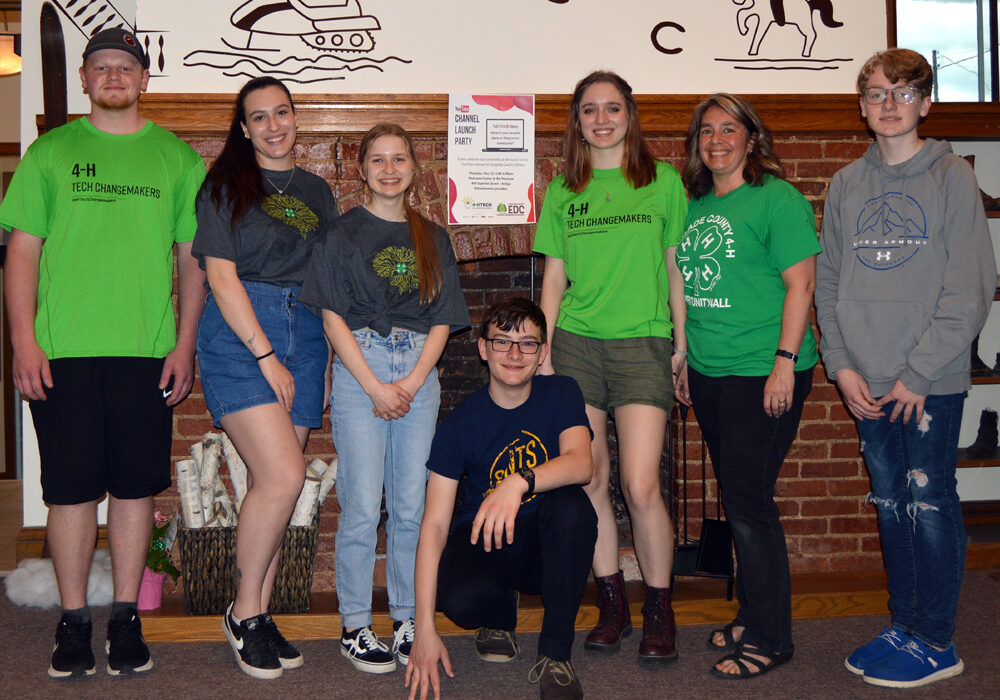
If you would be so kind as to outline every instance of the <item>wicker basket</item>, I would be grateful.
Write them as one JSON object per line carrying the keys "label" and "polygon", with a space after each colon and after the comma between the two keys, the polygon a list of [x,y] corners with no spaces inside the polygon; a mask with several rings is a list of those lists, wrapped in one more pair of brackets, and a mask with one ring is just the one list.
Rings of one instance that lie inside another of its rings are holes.
{"label": "wicker basket", "polygon": [[[196,615],[221,615],[235,597],[237,583],[235,573],[236,544],[235,527],[219,528],[179,528],[178,537],[185,603],[188,614]],[[287,529],[269,610],[274,613],[308,613],[319,531],[317,518],[309,527],[291,526]]]}

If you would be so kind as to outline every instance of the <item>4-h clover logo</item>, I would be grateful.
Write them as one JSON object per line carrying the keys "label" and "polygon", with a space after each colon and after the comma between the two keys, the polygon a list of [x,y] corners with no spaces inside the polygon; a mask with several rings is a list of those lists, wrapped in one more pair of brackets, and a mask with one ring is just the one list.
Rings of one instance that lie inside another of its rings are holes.
{"label": "4-h clover logo", "polygon": [[685,281],[685,287],[697,296],[712,289],[721,278],[721,266],[715,257],[726,240],[718,225],[713,224],[704,229],[693,231],[682,240],[676,252],[676,261]]}
{"label": "4-h clover logo", "polygon": [[380,251],[373,260],[373,268],[377,275],[388,279],[390,284],[403,294],[419,289],[419,273],[414,250],[399,246],[390,246]]}

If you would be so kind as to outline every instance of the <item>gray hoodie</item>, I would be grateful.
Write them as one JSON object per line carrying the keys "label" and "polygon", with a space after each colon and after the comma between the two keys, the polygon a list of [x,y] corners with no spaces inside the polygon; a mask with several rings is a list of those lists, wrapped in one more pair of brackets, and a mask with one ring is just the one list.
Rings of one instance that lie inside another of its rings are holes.
{"label": "gray hoodie", "polygon": [[883,163],[874,142],[863,157],[835,174],[825,204],[815,297],[821,337],[820,350],[829,376],[844,368],[856,370],[867,380],[873,398],[889,393],[897,377],[910,390],[923,396],[960,393],[969,389],[970,345],[985,322],[997,286],[997,272],[990,236],[976,179],[968,162],[955,155],[947,142],[928,139],[912,158],[896,166]]}

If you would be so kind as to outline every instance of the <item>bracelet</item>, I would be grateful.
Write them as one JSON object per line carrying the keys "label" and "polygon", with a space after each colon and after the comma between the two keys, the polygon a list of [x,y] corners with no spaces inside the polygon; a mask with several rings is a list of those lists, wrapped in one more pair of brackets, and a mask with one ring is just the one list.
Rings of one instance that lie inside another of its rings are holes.
{"label": "bracelet", "polygon": [[775,356],[785,358],[791,360],[793,363],[798,361],[798,355],[788,351],[781,349],[775,350]]}
{"label": "bracelet", "polygon": [[272,355],[274,355],[274,351],[272,348],[272,350],[260,356],[254,358],[259,362],[262,360]]}
{"label": "bracelet", "polygon": [[671,353],[675,355],[680,355],[684,357],[688,357],[688,352],[684,350],[674,349]]}

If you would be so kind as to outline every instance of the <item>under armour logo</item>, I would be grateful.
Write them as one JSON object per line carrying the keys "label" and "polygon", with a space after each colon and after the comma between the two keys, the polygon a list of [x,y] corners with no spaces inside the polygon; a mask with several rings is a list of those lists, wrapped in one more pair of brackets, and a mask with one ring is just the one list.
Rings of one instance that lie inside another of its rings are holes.
{"label": "under armour logo", "polygon": [[876,261],[887,261],[891,260],[892,255],[891,251],[878,251],[876,254]]}

